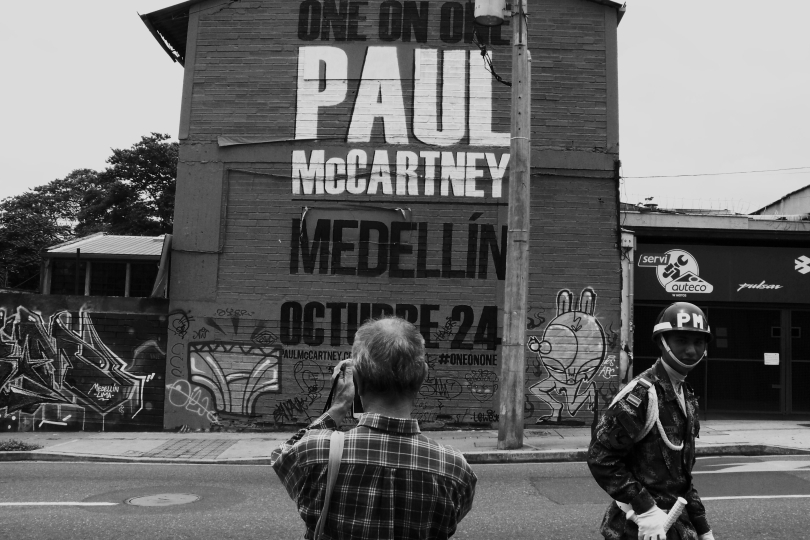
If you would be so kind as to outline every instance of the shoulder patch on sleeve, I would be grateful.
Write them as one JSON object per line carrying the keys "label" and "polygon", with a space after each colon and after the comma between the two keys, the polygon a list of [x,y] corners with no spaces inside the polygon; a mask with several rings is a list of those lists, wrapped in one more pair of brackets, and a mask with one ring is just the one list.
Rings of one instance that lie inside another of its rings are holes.
{"label": "shoulder patch on sleeve", "polygon": [[642,402],[642,400],[637,396],[631,393],[626,396],[626,400],[635,407],[639,407]]}

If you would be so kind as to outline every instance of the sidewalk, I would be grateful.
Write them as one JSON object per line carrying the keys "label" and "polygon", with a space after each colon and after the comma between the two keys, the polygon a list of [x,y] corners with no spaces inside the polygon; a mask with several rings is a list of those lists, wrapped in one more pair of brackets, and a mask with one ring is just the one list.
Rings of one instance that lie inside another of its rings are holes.
{"label": "sidewalk", "polygon": [[[15,433],[0,433],[0,441],[13,439],[43,446],[38,450],[27,452],[0,452],[0,461],[77,461],[155,463],[231,464],[269,464],[271,451],[291,436],[292,432],[237,433],[225,432],[197,432],[185,433],[163,432],[19,432]],[[470,463],[562,462],[584,461],[590,438],[590,429],[546,426],[524,431],[524,447],[518,450],[497,450],[497,431],[427,431],[427,435],[462,452]],[[701,435],[697,442],[698,456],[739,455],[775,455],[810,454],[810,422],[798,420],[718,420],[701,422]]]}

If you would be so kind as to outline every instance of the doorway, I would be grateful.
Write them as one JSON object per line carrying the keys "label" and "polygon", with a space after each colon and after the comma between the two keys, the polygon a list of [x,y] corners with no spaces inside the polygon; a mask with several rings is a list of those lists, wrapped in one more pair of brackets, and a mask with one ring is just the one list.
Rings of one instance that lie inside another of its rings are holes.
{"label": "doorway", "polygon": [[788,377],[790,381],[791,406],[788,412],[801,413],[810,413],[810,311],[794,310],[791,313],[790,336],[790,353],[791,359]]}
{"label": "doorway", "polygon": [[[688,380],[699,399],[699,405],[702,411],[726,413],[779,414],[810,414],[810,310],[700,305],[709,320],[714,338],[709,346],[707,359],[690,373]],[[652,365],[658,357],[657,347],[651,342],[652,327],[657,316],[667,304],[635,304],[634,309],[634,351],[633,374],[637,375]]]}
{"label": "doorway", "polygon": [[743,412],[783,412],[782,383],[785,362],[782,361],[782,333],[781,310],[771,309],[710,307],[706,310],[714,338],[709,347],[708,359],[706,363],[706,392],[708,410]]}

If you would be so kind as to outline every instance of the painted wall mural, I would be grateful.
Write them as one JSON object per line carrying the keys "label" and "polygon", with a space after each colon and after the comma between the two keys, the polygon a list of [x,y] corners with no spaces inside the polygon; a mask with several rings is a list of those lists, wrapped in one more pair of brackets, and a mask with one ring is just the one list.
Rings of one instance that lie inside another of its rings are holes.
{"label": "painted wall mural", "polygon": [[[214,310],[231,317],[196,315],[180,310],[169,315],[169,328],[176,342],[170,349],[166,428],[278,428],[308,424],[322,413],[330,387],[332,370],[341,360],[349,358],[356,328],[365,317],[396,314],[412,320],[426,335],[429,375],[420,391],[414,413],[427,429],[447,427],[492,427],[497,424],[500,375],[496,308],[479,310],[487,314],[483,324],[470,306],[417,306],[377,303],[357,304],[312,302],[287,302],[278,308],[280,320],[257,319],[251,310]],[[527,379],[524,419],[537,424],[584,425],[612,398],[619,386],[618,335],[610,322],[606,328],[597,315],[597,292],[588,286],[577,297],[567,288],[556,295],[556,314],[547,321],[538,313],[546,313],[545,308],[534,308],[529,320],[534,326],[527,342]],[[347,313],[364,317],[347,320]],[[488,342],[491,327],[494,339]]]}
{"label": "painted wall mural", "polygon": [[[215,309],[215,313],[230,313],[231,317],[201,316],[178,310],[169,314],[168,327],[174,343],[170,348],[166,393],[167,405],[166,428],[215,429],[251,427],[261,429],[309,423],[321,414],[330,390],[332,369],[342,360],[350,357],[354,333],[360,321],[370,316],[396,313],[411,320],[427,334],[429,375],[418,396],[416,416],[428,427],[476,424],[489,427],[497,420],[497,391],[499,387],[497,307],[484,308],[476,315],[470,306],[418,306],[377,303],[343,305],[315,302],[288,302],[278,308],[282,321],[257,320],[253,311]],[[346,319],[347,311],[364,317],[353,324]]]}
{"label": "painted wall mural", "polygon": [[[543,404],[543,412],[538,415],[537,423],[582,423],[575,420],[582,413],[590,415],[595,411],[599,402],[597,394],[605,389],[611,398],[615,390],[597,382],[614,382],[617,378],[617,354],[610,353],[616,346],[616,332],[607,333],[595,314],[597,294],[592,288],[585,287],[577,300],[571,291],[566,289],[559,292],[556,299],[556,316],[548,322],[541,335],[532,335],[528,338],[527,347],[535,356],[527,360],[527,372],[541,380],[529,386],[528,391]],[[533,317],[529,319],[529,327],[537,320]]]}
{"label": "painted wall mural", "polygon": [[208,389],[214,396],[217,410],[235,414],[248,414],[254,409],[256,400],[264,393],[277,393],[279,389],[279,372],[282,348],[268,348],[236,343],[212,342],[214,343],[195,343],[189,346],[189,366],[192,382]]}
{"label": "painted wall mural", "polygon": [[165,364],[165,317],[152,315],[94,312],[84,306],[77,310],[57,309],[49,313],[19,305],[12,307],[0,306],[0,427],[3,431],[68,430],[160,429],[163,411],[162,393],[155,392],[164,376]]}

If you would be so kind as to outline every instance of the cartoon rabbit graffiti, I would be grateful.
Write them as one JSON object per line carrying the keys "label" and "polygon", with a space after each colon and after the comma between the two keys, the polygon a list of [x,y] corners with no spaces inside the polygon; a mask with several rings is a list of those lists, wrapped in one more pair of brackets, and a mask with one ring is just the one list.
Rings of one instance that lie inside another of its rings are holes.
{"label": "cartoon rabbit graffiti", "polygon": [[557,296],[557,314],[546,327],[541,338],[532,335],[528,341],[528,348],[539,356],[535,363],[537,375],[545,372],[546,377],[529,387],[529,391],[549,407],[550,411],[539,418],[536,423],[563,423],[563,412],[573,419],[586,404],[592,409],[594,398],[594,379],[605,357],[606,349],[606,337],[604,329],[594,314],[597,293],[589,286],[581,292],[578,305],[570,290],[561,290]]}

